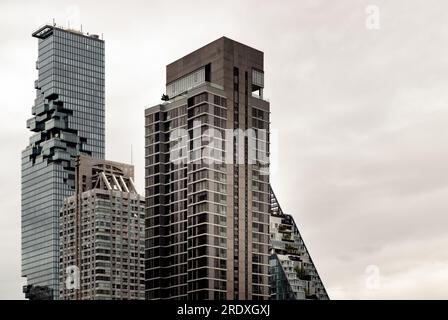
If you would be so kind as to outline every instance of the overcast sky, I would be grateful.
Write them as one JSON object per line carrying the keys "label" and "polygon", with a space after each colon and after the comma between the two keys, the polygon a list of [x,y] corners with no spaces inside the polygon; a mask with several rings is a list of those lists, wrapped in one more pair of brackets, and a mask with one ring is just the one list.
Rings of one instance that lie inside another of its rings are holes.
{"label": "overcast sky", "polygon": [[[103,34],[106,42],[106,158],[130,163],[131,144],[139,189],[143,192],[144,140],[144,108],[156,104],[164,91],[165,65],[223,35],[263,51],[265,55],[265,95],[270,99],[272,128],[279,138],[272,141],[277,165],[273,169],[271,182],[283,209],[294,216],[331,299],[448,298],[448,21],[446,17],[448,2],[423,0],[367,1],[361,0],[225,1],[10,1],[0,0],[0,82],[1,110],[0,143],[1,148],[0,221],[0,299],[22,299],[20,269],[20,152],[27,145],[30,134],[26,127],[35,94],[32,83],[36,79],[37,39],[30,37],[33,31],[54,18],[58,25],[80,28],[91,33]],[[367,5],[376,5],[379,10],[379,29],[366,28]]]}

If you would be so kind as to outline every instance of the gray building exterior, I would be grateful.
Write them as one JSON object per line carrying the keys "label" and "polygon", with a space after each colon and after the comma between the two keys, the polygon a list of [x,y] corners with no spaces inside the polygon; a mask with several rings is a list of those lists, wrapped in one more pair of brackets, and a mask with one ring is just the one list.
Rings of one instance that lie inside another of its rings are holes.
{"label": "gray building exterior", "polygon": [[38,59],[36,63],[38,78],[35,82],[36,96],[32,109],[32,116],[27,122],[27,127],[32,133],[28,146],[22,151],[22,207],[21,211],[22,225],[22,276],[27,278],[27,291],[32,286],[49,289],[53,298],[57,299],[59,276],[59,228],[58,219],[63,200],[74,193],[75,167],[75,156],[83,154],[98,158],[104,158],[105,149],[104,92],[104,43],[98,36],[85,34],[74,30],[67,30],[51,25],[45,25],[31,35],[38,39]]}
{"label": "gray building exterior", "polygon": [[[227,38],[223,37],[168,65],[166,69],[166,101],[145,111],[145,178],[146,206],[145,245],[146,299],[248,299],[269,299],[269,217],[270,213],[269,182],[269,103],[263,97],[264,77],[262,52]],[[261,153],[265,157],[252,157]]]}
{"label": "gray building exterior", "polygon": [[271,206],[270,229],[271,241],[270,270],[271,300],[328,300],[329,297],[297,226],[292,216],[283,212],[272,189],[271,190]]}
{"label": "gray building exterior", "polygon": [[60,287],[60,299],[67,300],[144,300],[144,197],[138,194],[134,184],[134,167],[131,165],[110,161],[96,159],[80,155],[77,160],[76,171],[76,183],[75,194],[65,199],[60,214]]}

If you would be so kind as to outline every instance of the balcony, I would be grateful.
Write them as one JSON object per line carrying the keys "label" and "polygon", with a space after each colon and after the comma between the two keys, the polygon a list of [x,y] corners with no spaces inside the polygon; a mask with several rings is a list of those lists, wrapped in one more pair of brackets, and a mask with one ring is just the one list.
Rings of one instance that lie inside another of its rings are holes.
{"label": "balcony", "polygon": [[282,239],[280,240],[288,242],[293,242],[292,238],[291,240],[291,235],[287,233],[285,233],[282,235]]}
{"label": "balcony", "polygon": [[286,244],[285,249],[288,254],[298,254],[299,252],[298,248],[289,244]]}
{"label": "balcony", "polygon": [[36,118],[34,117],[27,120],[27,129],[28,127],[31,131],[38,132],[42,130],[42,123],[38,122]]}
{"label": "balcony", "polygon": [[41,132],[39,132],[31,136],[29,142],[30,140],[30,144],[36,144],[41,141],[42,141],[44,137],[43,138],[43,133]]}
{"label": "balcony", "polygon": [[67,160],[69,161],[71,157],[69,156],[71,155],[66,152],[62,151],[59,151],[59,150],[54,153],[53,160]]}
{"label": "balcony", "polygon": [[39,115],[43,114],[48,111],[48,105],[41,103],[43,104],[41,104],[34,106],[34,109],[35,115]]}
{"label": "balcony", "polygon": [[266,102],[270,102],[269,99],[264,97],[263,94],[257,93],[257,91],[253,92],[252,92],[251,96],[256,99],[261,100]]}
{"label": "balcony", "polygon": [[59,148],[64,149],[66,148],[66,145],[61,140],[53,138],[53,139],[48,140],[42,143],[42,147],[45,149]]}
{"label": "balcony", "polygon": [[45,123],[45,130],[50,130],[54,128],[62,129],[66,129],[66,125],[64,121],[58,119],[54,119],[54,118]]}
{"label": "balcony", "polygon": [[61,140],[72,143],[77,143],[79,139],[79,137],[74,134],[66,132],[62,132],[61,135]]}
{"label": "balcony", "polygon": [[283,233],[291,233],[292,229],[291,231],[291,227],[290,225],[280,224],[278,227],[278,232]]}
{"label": "balcony", "polygon": [[294,269],[295,273],[296,271],[297,276],[300,280],[309,281],[311,280],[311,276],[308,274],[307,269],[306,271],[303,267],[297,266]]}

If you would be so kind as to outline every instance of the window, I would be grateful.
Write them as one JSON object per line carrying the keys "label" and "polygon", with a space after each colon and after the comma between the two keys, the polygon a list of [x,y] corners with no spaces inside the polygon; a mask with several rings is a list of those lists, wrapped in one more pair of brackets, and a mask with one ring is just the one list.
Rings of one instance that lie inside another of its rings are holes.
{"label": "window", "polygon": [[205,82],[205,69],[204,67],[191,73],[167,85],[166,90],[167,95],[171,98],[176,96],[188,90]]}

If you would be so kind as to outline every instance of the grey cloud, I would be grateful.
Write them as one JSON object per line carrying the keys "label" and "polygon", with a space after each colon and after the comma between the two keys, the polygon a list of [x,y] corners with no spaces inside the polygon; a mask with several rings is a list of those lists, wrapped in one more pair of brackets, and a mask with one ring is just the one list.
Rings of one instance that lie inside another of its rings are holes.
{"label": "grey cloud", "polygon": [[[83,29],[95,33],[104,33],[106,48],[107,157],[112,160],[129,162],[131,142],[139,189],[143,192],[143,107],[157,103],[164,88],[164,65],[223,35],[265,51],[266,94],[271,100],[273,130],[277,128],[280,138],[277,142],[279,165],[271,181],[284,210],[294,215],[330,295],[335,298],[446,298],[448,294],[447,280],[448,266],[446,227],[448,202],[447,149],[448,92],[445,87],[448,68],[448,30],[445,15],[448,5],[442,1],[376,1],[381,13],[381,30],[370,31],[365,28],[365,7],[371,1],[305,1],[230,1],[218,5],[209,1],[187,2],[183,1],[145,2],[77,1]],[[0,244],[6,258],[0,263],[0,298],[21,298],[20,259],[20,151],[27,143],[26,119],[31,115],[37,41],[29,36],[35,28],[53,18],[60,24],[65,24],[69,3],[58,1],[27,2],[23,1],[2,1],[0,5],[0,28],[8,31],[0,41],[0,86],[3,99],[0,131],[2,151],[1,186]],[[375,291],[365,287],[365,267],[374,264],[381,270],[381,286]],[[242,5],[244,10],[234,11]]]}

